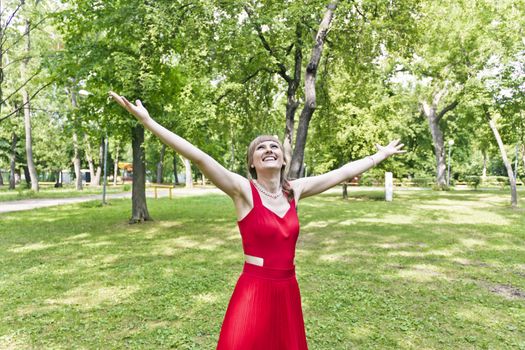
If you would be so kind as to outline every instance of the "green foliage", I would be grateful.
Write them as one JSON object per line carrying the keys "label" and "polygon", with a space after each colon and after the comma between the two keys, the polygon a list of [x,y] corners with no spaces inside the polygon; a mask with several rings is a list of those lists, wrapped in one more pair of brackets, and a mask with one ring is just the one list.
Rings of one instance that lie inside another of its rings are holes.
{"label": "green foliage", "polygon": [[[245,148],[254,136],[264,133],[283,135],[287,85],[280,74],[282,68],[292,77],[296,51],[300,47],[303,58],[300,71],[304,73],[320,18],[328,1],[319,0],[303,2],[147,1],[71,0],[59,4],[53,1],[27,2],[19,14],[37,23],[41,19],[50,18],[32,32],[31,72],[41,72],[29,86],[32,90],[52,81],[33,101],[35,157],[39,171],[51,172],[71,167],[73,133],[77,133],[81,142],[81,158],[85,159],[88,142],[96,162],[100,138],[108,133],[112,150],[116,144],[129,145],[129,129],[135,122],[127,113],[106,98],[108,90],[115,90],[133,101],[140,98],[156,120],[200,147],[230,169],[245,175]],[[445,87],[449,90],[439,107],[458,99],[460,104],[440,122],[446,140],[455,139],[451,160],[452,179],[462,182],[467,176],[481,176],[485,156],[489,174],[502,175],[505,171],[484,114],[485,106],[494,116],[509,151],[517,144],[525,144],[525,115],[523,111],[523,42],[520,35],[523,24],[523,1],[390,1],[367,0],[356,2],[339,2],[318,71],[317,86],[317,110],[310,125],[305,161],[309,174],[320,174],[375,152],[375,143],[383,144],[394,138],[400,138],[409,153],[389,160],[369,174],[378,179],[385,170],[393,171],[395,178],[426,178],[434,176],[436,163],[427,123],[420,110],[421,101],[430,100],[435,92]],[[19,59],[23,58],[23,39],[4,57],[5,81],[2,85],[4,96],[14,92],[21,82]],[[19,114],[0,124],[0,139],[4,141],[0,153],[0,168],[7,169],[7,147],[13,130],[23,140],[23,128]],[[146,140],[148,172],[154,173],[161,144],[149,135]],[[5,34],[6,46],[15,43],[20,33],[12,26]],[[2,115],[11,111],[21,98],[16,94],[2,106]],[[255,26],[260,26],[272,52],[264,48]],[[22,140],[16,166],[25,165]],[[167,152],[165,174],[171,174],[171,153]],[[300,88],[296,97],[302,106],[304,95]],[[6,13],[13,9],[14,3],[6,3]],[[89,96],[79,96],[79,90],[89,91]],[[73,95],[77,100],[77,108],[70,103]],[[244,6],[252,10],[249,17]]]}

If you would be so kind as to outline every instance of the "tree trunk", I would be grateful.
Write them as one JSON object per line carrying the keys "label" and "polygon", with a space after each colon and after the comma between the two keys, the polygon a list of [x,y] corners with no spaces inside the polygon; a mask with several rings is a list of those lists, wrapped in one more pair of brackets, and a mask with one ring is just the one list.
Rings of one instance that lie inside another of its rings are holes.
{"label": "tree trunk", "polygon": [[104,137],[102,137],[101,140],[99,147],[99,159],[96,170],[91,182],[92,185],[99,187],[101,182],[102,165],[104,154]]}
{"label": "tree trunk", "polygon": [[188,188],[193,188],[193,184],[192,173],[191,164],[189,160],[183,157],[183,161],[185,169],[185,187]]}
{"label": "tree trunk", "polygon": [[80,191],[81,190],[83,189],[83,184],[81,170],[81,163],[80,159],[78,141],[78,137],[76,132],[73,132],[73,141],[74,155],[72,161],[74,166],[76,190]]}
{"label": "tree trunk", "polygon": [[32,138],[31,117],[29,95],[25,87],[22,92],[23,101],[24,105],[24,119],[25,135],[26,145],[25,143],[27,165],[29,174],[29,180],[31,187],[32,191],[38,192],[39,190],[38,178],[33,158],[32,145]]}
{"label": "tree trunk", "polygon": [[157,166],[156,183],[157,183],[161,184],[163,179],[162,174],[163,176],[163,163],[166,147],[165,143],[164,145],[163,143],[161,149],[159,156],[159,163],[158,161]]}
{"label": "tree trunk", "polygon": [[286,67],[264,36],[263,29],[259,21],[252,19],[253,15],[253,10],[245,4],[244,9],[252,21],[255,30],[261,43],[264,48],[272,58],[277,67],[276,71],[287,83],[287,93],[286,116],[285,133],[283,143],[285,158],[287,162],[286,169],[287,173],[290,166],[292,153],[292,144],[294,129],[294,116],[299,104],[297,100],[296,93],[299,86],[301,77],[302,55],[302,23],[296,23],[296,30],[294,64],[294,73],[293,77],[288,74]]}
{"label": "tree trunk", "polygon": [[62,171],[60,170],[61,171],[57,171],[57,176],[56,181],[54,187],[57,188],[61,188],[63,186]]}
{"label": "tree trunk", "polygon": [[439,122],[435,119],[435,110],[428,117],[429,125],[432,137],[436,162],[436,185],[440,188],[446,188],[446,165],[445,150],[443,134],[439,126]]}
{"label": "tree trunk", "polygon": [[[26,153],[27,165],[29,172],[31,187],[32,191],[38,192],[39,190],[38,178],[35,165],[33,160],[32,141],[31,116],[29,94],[25,85],[21,90],[23,104],[26,147]],[[30,34],[30,21],[26,20],[25,34],[27,38],[26,50],[25,54],[29,57],[31,47]],[[26,78],[29,62],[29,58],[27,58],[22,61],[21,68],[21,76]]]}
{"label": "tree trunk", "polygon": [[140,124],[138,124],[132,128],[132,142],[133,164],[132,200],[132,215],[129,221],[131,223],[129,224],[152,220],[149,214],[147,206],[145,186],[146,175],[145,168],[145,155],[143,147],[144,137],[144,127]]}
{"label": "tree trunk", "polygon": [[[3,62],[4,62],[3,58],[4,52],[4,46],[5,42],[4,39],[5,33],[7,29],[7,25],[4,27],[2,24],[3,20],[0,20],[0,101],[3,101],[3,93],[4,71],[4,66]],[[5,9],[2,5],[3,5],[2,1],[0,1],[0,14],[3,14]],[[1,116],[1,112],[3,103],[0,103],[0,114]],[[15,106],[15,110],[17,109]],[[11,179],[10,182],[11,184]],[[11,185],[10,188],[11,190]]]}
{"label": "tree trunk", "polygon": [[[77,131],[73,131],[73,135],[72,136],[73,140],[73,144],[74,154],[72,160],[74,166],[75,176],[75,184],[77,192],[83,190],[83,181],[81,171],[81,164],[79,147],[78,140],[78,136],[76,132]],[[77,107],[77,103],[75,90],[71,88],[70,92],[71,104],[74,109],[78,108]]]}
{"label": "tree trunk", "polygon": [[524,177],[525,175],[525,144],[523,144],[521,148],[522,162],[522,168],[524,172]]}
{"label": "tree trunk", "polygon": [[177,185],[179,184],[179,181],[177,171],[177,157],[178,157],[177,153],[174,153],[173,158],[173,168],[174,180],[174,184]]}
{"label": "tree trunk", "polygon": [[229,170],[233,172],[234,171],[235,163],[235,152],[234,141],[235,139],[234,130],[235,129],[231,128],[231,134],[230,153],[230,165]]}
{"label": "tree trunk", "polygon": [[118,169],[119,151],[119,147],[117,144],[116,148],[114,160],[114,164],[113,181],[113,185],[115,186],[117,185]]}
{"label": "tree trunk", "polygon": [[422,102],[422,107],[423,113],[427,118],[432,137],[436,162],[436,184],[439,189],[443,189],[446,188],[446,166],[444,140],[443,133],[439,125],[440,121],[446,113],[452,110],[457,106],[459,102],[455,101],[445,107],[439,112],[437,111],[438,105],[443,97],[447,94],[447,89],[443,88],[434,94],[431,105],[429,105],[426,101]]}
{"label": "tree trunk", "polygon": [[294,77],[287,79],[288,84],[287,95],[286,114],[285,129],[283,145],[285,156],[285,160],[287,161],[286,168],[286,173],[288,173],[291,166],[292,155],[293,151],[293,140],[295,124],[295,114],[299,104],[296,97],[298,88],[299,88],[301,77],[303,40],[302,42],[302,24],[297,22],[296,29],[296,36],[294,64]]}
{"label": "tree trunk", "polygon": [[347,187],[348,187],[347,183],[343,183],[342,192],[343,199],[346,200],[348,199],[348,194]]}
{"label": "tree trunk", "polygon": [[26,187],[29,188],[30,188],[30,174],[29,169],[27,165],[24,165],[23,167],[24,175],[26,183]]}
{"label": "tree trunk", "polygon": [[0,173],[0,186],[4,186],[4,182],[3,177],[1,171]]}
{"label": "tree trunk", "polygon": [[299,178],[303,166],[304,156],[308,130],[310,121],[316,108],[316,89],[315,85],[318,67],[323,50],[325,40],[331,23],[333,18],[334,12],[337,7],[337,1],[334,1],[329,4],[319,27],[316,37],[316,41],[312,51],[311,57],[306,69],[305,80],[305,103],[301,112],[292,159],[289,174],[289,178]]}
{"label": "tree trunk", "polygon": [[483,153],[483,162],[482,177],[483,182],[486,178],[487,168],[487,155],[485,151]]}
{"label": "tree trunk", "polygon": [[16,147],[18,140],[17,136],[13,131],[12,136],[11,146],[10,159],[10,174],[9,185],[9,189],[14,190],[16,185]]}
{"label": "tree trunk", "polygon": [[502,141],[499,133],[497,129],[495,121],[487,115],[489,121],[489,125],[492,130],[497,142],[503,162],[507,171],[508,176],[511,189],[511,204],[513,208],[516,208],[518,204],[517,199],[517,194],[516,181],[513,173],[512,166],[508,158]]}

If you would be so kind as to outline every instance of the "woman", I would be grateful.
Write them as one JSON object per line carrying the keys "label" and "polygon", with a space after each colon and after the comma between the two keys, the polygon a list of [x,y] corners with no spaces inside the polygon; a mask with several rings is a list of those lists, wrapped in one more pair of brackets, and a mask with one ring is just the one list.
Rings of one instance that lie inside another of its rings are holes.
{"label": "woman", "polygon": [[295,276],[294,264],[295,246],[299,232],[299,224],[296,211],[296,201],[322,192],[369,169],[390,156],[404,152],[397,139],[385,147],[379,146],[376,154],[347,164],[339,169],[317,176],[288,181],[284,173],[286,161],[281,143],[274,136],[261,136],[252,141],[248,150],[248,168],[253,180],[249,180],[226,169],[208,155],[184,139],[166,129],[154,121],[138,99],[135,105],[111,91],[112,98],[140,121],[143,125],[176,151],[193,162],[216,186],[232,198],[236,210],[245,256],[245,264],[230,301],[221,330],[217,350],[303,350],[307,348],[299,290]]}

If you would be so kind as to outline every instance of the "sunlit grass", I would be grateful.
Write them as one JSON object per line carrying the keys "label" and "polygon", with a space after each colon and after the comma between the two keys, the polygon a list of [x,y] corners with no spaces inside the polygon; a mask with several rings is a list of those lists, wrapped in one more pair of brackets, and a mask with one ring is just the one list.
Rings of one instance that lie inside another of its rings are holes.
{"label": "sunlit grass", "polygon": [[[336,194],[318,196],[301,202],[298,208],[302,229],[297,248],[296,263],[303,304],[309,347],[317,349],[525,349],[525,200],[520,200],[521,209],[510,210],[507,192],[461,192],[397,191],[393,203],[382,202],[380,192],[352,192],[348,201],[344,201]],[[226,307],[242,266],[242,247],[230,201],[226,196],[149,200],[149,210],[156,221],[129,226],[130,201],[113,199],[108,207],[84,204],[5,214],[0,217],[0,348],[97,349],[101,348],[178,349],[214,349]]]}

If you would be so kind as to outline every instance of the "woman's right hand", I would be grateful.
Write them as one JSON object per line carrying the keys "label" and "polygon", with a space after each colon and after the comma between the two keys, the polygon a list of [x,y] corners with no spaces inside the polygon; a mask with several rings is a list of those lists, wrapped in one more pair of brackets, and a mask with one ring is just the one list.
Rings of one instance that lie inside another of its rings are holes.
{"label": "woman's right hand", "polygon": [[130,102],[123,96],[121,96],[110,90],[109,94],[116,102],[133,115],[143,124],[144,124],[151,120],[151,118],[147,110],[142,104],[140,100],[136,100],[136,105]]}

